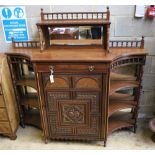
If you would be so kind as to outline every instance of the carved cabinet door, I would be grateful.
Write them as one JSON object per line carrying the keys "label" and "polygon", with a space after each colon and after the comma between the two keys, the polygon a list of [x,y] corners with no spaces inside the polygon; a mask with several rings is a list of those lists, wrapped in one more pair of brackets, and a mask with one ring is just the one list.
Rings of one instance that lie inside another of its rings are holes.
{"label": "carved cabinet door", "polygon": [[101,112],[101,107],[102,101],[101,97],[102,89],[102,74],[89,75],[69,74],[54,74],[54,83],[50,83],[49,74],[45,73],[42,76],[42,77],[46,107],[46,111],[49,137],[55,139],[64,139],[95,140],[100,139]]}

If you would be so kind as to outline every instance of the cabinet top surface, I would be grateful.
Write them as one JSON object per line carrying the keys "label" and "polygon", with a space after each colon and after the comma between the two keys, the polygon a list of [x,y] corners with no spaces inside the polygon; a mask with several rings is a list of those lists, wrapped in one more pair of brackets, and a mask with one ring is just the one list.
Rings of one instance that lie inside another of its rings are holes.
{"label": "cabinet top surface", "polygon": [[41,53],[39,48],[17,48],[9,50],[6,54],[11,55],[22,55],[30,57],[31,61],[34,62],[47,62],[51,61],[58,62],[93,62],[91,61],[98,62],[110,62],[118,58],[123,56],[138,55],[145,55],[147,54],[145,50],[144,49],[136,48],[110,48],[110,49],[109,53],[106,53],[105,49],[99,46],[53,46],[47,50],[45,50],[42,52]]}

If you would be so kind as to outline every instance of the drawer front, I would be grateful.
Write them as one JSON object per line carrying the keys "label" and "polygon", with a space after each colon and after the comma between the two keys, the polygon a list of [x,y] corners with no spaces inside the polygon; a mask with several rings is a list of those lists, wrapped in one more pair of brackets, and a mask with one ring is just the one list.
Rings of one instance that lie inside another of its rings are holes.
{"label": "drawer front", "polygon": [[70,64],[58,64],[51,63],[47,64],[37,64],[36,66],[36,70],[39,72],[49,72],[51,67],[53,68],[54,72],[84,72],[88,73],[103,72],[107,72],[108,70],[108,64],[96,64],[92,63],[88,64],[72,64],[74,63]]}
{"label": "drawer front", "polygon": [[10,126],[8,122],[0,122],[0,133],[10,133],[11,131],[11,130]]}
{"label": "drawer front", "polygon": [[5,107],[4,102],[3,96],[1,94],[0,96],[0,108]]}
{"label": "drawer front", "polygon": [[7,114],[5,109],[1,108],[0,109],[0,121],[7,121],[8,119],[7,118]]}

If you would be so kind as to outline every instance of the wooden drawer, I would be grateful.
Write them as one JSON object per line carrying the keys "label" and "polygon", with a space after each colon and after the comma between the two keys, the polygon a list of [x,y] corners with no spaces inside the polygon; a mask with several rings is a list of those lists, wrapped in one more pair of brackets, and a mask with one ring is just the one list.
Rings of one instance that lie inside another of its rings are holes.
{"label": "wooden drawer", "polygon": [[8,119],[7,118],[7,114],[5,109],[4,108],[0,108],[0,121],[7,121]]}
{"label": "wooden drawer", "polygon": [[7,122],[0,122],[0,133],[11,133],[11,129],[9,123]]}
{"label": "wooden drawer", "polygon": [[37,72],[50,72],[50,68],[52,67],[55,73],[56,72],[85,72],[85,73],[106,72],[108,71],[108,64],[104,63],[105,64],[97,64],[93,63],[87,64],[89,63],[82,64],[78,64],[70,63],[72,64],[67,63],[61,64],[47,63],[49,64],[45,63],[43,64],[36,64],[36,68]]}
{"label": "wooden drawer", "polygon": [[0,108],[5,107],[3,97],[4,96],[0,95]]}

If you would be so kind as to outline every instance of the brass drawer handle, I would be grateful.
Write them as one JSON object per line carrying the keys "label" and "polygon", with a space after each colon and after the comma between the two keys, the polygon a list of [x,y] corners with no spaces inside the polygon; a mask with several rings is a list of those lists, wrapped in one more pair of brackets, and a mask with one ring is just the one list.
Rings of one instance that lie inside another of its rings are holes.
{"label": "brass drawer handle", "polygon": [[95,66],[92,66],[92,65],[88,67],[90,72],[94,71],[95,70]]}

